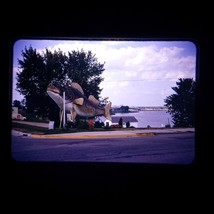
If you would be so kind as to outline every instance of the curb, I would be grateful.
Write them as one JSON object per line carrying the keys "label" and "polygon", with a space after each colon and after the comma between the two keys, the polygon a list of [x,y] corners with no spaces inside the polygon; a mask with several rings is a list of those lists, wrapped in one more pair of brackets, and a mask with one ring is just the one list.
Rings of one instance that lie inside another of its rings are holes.
{"label": "curb", "polygon": [[37,138],[44,139],[42,138],[55,139],[79,139],[96,138],[102,138],[119,137],[135,137],[150,136],[154,136],[155,134],[151,132],[152,133],[139,133],[123,134],[108,134],[92,135],[61,135],[41,135],[31,134],[31,137],[33,138]]}

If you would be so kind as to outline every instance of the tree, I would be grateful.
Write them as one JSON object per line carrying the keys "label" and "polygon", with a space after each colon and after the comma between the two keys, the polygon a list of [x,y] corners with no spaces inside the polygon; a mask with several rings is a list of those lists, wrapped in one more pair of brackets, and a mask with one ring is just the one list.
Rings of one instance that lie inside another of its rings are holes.
{"label": "tree", "polygon": [[67,55],[60,50],[52,52],[47,49],[46,48],[44,52],[40,53],[35,49],[30,46],[29,48],[22,51],[22,59],[18,59],[19,69],[17,76],[17,80],[16,89],[20,94],[24,95],[26,102],[26,108],[28,113],[32,113],[40,117],[47,117],[55,120],[59,118],[59,110],[57,105],[53,101],[46,93],[47,85],[53,80],[61,81],[62,80],[67,79],[71,81],[78,82],[82,86],[86,96],[92,94],[98,99],[100,98],[100,94],[102,90],[99,87],[100,82],[104,79],[100,77],[100,76],[104,70],[104,64],[97,63],[97,58],[93,55],[91,51],[85,52],[83,50],[79,51],[73,51],[68,53]]}
{"label": "tree", "polygon": [[15,107],[20,108],[21,106],[21,101],[15,100],[13,102],[13,107]]}
{"label": "tree", "polygon": [[93,95],[95,98],[100,99],[100,94],[102,90],[102,89],[99,88],[99,85],[103,80],[102,76],[101,78],[100,76],[105,69],[104,68],[104,64],[97,63],[97,59],[95,55],[93,55],[91,51],[85,52],[84,53],[83,49],[80,51],[76,51],[68,52],[68,58],[66,66],[67,74],[70,79],[74,82],[78,82],[80,86],[82,86],[84,92],[86,96]]}
{"label": "tree", "polygon": [[18,59],[19,68],[19,72],[17,75],[17,82],[16,87],[17,91],[25,97],[26,103],[26,109],[28,113],[34,114],[38,117],[47,117],[51,114],[56,114],[54,113],[59,110],[51,103],[52,102],[46,93],[47,84],[48,85],[52,79],[58,79],[63,78],[65,72],[63,66],[66,60],[66,56],[59,50],[52,53],[47,49],[41,54],[31,47],[28,50],[25,46],[25,50],[22,53],[23,60]]}
{"label": "tree", "polygon": [[176,93],[171,95],[167,97],[164,101],[166,103],[165,106],[168,107],[168,112],[171,114],[173,123],[174,123],[174,127],[194,127],[195,125],[195,105],[196,89],[196,85],[195,81],[191,78],[179,78],[179,82],[176,82],[177,87],[172,87],[172,88]]}

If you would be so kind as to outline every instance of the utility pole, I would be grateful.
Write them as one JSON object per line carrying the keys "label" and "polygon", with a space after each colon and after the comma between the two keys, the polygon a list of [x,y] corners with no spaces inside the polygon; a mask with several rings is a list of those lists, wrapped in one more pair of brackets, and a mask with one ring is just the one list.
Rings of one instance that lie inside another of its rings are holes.
{"label": "utility pole", "polygon": [[63,128],[65,128],[66,119],[65,116],[66,115],[65,112],[65,92],[63,92]]}

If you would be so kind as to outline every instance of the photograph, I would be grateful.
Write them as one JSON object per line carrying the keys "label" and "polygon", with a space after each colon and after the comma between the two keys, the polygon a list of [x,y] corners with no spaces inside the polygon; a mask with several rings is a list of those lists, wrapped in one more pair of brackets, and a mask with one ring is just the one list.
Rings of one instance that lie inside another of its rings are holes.
{"label": "photograph", "polygon": [[195,159],[195,123],[197,68],[197,46],[192,40],[183,40],[127,39],[110,38],[106,39],[90,38],[49,38],[35,38],[33,39],[20,39],[14,42],[13,51],[11,112],[12,127],[11,158],[19,162],[95,162],[128,163],[173,164],[192,164]]}

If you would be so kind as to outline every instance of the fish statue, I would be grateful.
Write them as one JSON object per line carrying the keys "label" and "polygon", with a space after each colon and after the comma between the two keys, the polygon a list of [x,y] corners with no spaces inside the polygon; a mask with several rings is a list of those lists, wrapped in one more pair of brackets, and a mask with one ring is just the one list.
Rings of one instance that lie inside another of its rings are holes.
{"label": "fish statue", "polygon": [[51,97],[61,110],[63,110],[63,91],[65,95],[65,111],[71,114],[71,118],[74,122],[77,115],[78,115],[82,117],[89,117],[87,118],[98,116],[104,116],[106,119],[111,120],[111,116],[110,112],[111,106],[111,102],[107,103],[104,107],[99,106],[100,102],[100,101],[96,99],[93,95],[91,95],[87,98],[84,94],[84,92],[82,88],[78,83],[74,82],[73,82],[69,85],[61,84],[61,83],[57,81],[53,81],[47,85],[47,94]]}

